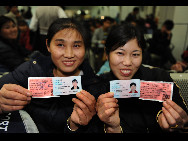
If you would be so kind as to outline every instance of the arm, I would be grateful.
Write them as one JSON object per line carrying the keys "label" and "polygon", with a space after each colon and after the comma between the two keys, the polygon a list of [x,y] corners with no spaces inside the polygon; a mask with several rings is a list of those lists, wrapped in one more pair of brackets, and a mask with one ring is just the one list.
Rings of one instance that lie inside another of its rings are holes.
{"label": "arm", "polygon": [[32,17],[30,25],[29,24],[29,29],[33,32],[37,31],[38,21],[36,14],[36,10]]}
{"label": "arm", "polygon": [[1,78],[0,79],[0,109],[1,113],[4,112],[9,112],[22,109],[28,104],[30,103],[31,97],[31,93],[27,88],[28,70],[30,70],[30,63],[32,62],[28,61],[30,62],[26,62],[18,67],[15,71],[9,73]]}
{"label": "arm", "polygon": [[59,8],[58,11],[58,17],[61,18],[67,18],[67,16],[63,9],[59,7],[57,8]]}

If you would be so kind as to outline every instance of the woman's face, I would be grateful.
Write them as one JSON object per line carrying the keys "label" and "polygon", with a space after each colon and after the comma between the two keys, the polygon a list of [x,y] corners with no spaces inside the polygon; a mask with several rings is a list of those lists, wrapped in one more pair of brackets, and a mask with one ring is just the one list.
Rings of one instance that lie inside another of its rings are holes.
{"label": "woman's face", "polygon": [[55,34],[50,43],[50,47],[47,46],[48,50],[51,54],[51,57],[54,64],[56,65],[57,69],[57,74],[60,76],[71,76],[78,75],[80,71],[78,68],[82,63],[84,59],[85,53],[85,49],[84,42],[82,37],[78,31],[74,29],[63,29],[65,30],[61,30]]}
{"label": "woman's face", "polygon": [[12,40],[13,39],[17,39],[18,34],[18,30],[16,25],[11,21],[6,23],[2,26],[0,33],[1,37],[3,37],[3,38]]}
{"label": "woman's face", "polygon": [[142,62],[142,49],[139,47],[136,39],[132,39],[123,46],[118,48],[115,50],[110,52],[109,57],[108,56],[110,67],[115,76],[120,80],[128,80],[132,78],[139,68]]}

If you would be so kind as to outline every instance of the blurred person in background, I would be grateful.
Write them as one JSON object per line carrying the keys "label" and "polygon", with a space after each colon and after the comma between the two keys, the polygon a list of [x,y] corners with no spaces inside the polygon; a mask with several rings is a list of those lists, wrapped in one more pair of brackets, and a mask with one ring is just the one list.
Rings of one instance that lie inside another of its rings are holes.
{"label": "blurred person in background", "polygon": [[137,7],[135,7],[131,13],[129,13],[125,20],[125,22],[129,22],[129,23],[134,21],[134,22],[138,20],[139,19],[138,14],[139,16],[139,8]]}
{"label": "blurred person in background", "polygon": [[104,62],[105,60],[103,61],[102,59],[104,55],[104,47],[105,41],[111,28],[111,27],[113,20],[111,17],[105,17],[103,21],[103,25],[99,28],[96,28],[93,34],[91,42],[92,42],[92,47],[96,57],[95,64],[95,70],[97,73]]}
{"label": "blurred person in background", "polygon": [[13,19],[17,26],[17,22],[19,19],[23,19],[23,18],[20,14],[18,10],[18,6],[9,6],[7,7],[8,9],[10,11],[3,16],[6,16],[12,19]]}
{"label": "blurred person in background", "polygon": [[5,16],[0,16],[0,71],[3,72],[7,72],[12,71],[21,64],[23,63],[29,54],[31,52],[29,52],[20,46],[19,45],[17,40],[18,38],[18,29],[14,20]]}
{"label": "blurred person in background", "polygon": [[32,51],[33,49],[32,44],[31,46],[30,35],[30,30],[28,25],[26,21],[24,20],[19,20],[18,23],[18,28],[20,32],[19,39],[19,43],[22,47],[28,49],[26,50]]}
{"label": "blurred person in background", "polygon": [[59,6],[40,6],[38,7],[37,7],[33,16],[30,23],[29,27],[32,32],[36,32],[35,37],[35,41],[33,41],[33,44],[34,50],[38,50],[39,51],[43,54],[45,55],[49,55],[49,51],[48,53],[45,42],[46,41],[46,37],[48,29],[52,22],[59,18],[67,18],[67,16],[63,9]]}
{"label": "blurred person in background", "polygon": [[156,30],[153,34],[153,36],[151,40],[149,41],[150,45],[149,50],[150,52],[157,55],[161,57],[161,60],[159,66],[156,66],[166,69],[170,69],[166,64],[170,63],[172,66],[172,64],[176,64],[177,62],[172,53],[172,49],[170,47],[172,36],[172,32],[171,32],[174,26],[174,22],[171,20],[166,20],[163,24],[161,28],[161,29]]}

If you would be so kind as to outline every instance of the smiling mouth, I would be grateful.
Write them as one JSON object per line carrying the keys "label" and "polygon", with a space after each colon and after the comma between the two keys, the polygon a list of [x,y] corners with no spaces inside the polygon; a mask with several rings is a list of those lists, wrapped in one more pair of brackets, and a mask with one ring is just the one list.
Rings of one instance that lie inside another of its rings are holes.
{"label": "smiling mouth", "polygon": [[73,66],[75,62],[76,61],[63,61],[63,64],[66,66]]}
{"label": "smiling mouth", "polygon": [[126,76],[130,76],[132,73],[132,71],[130,70],[125,69],[127,70],[123,69],[121,69],[120,71],[122,75]]}

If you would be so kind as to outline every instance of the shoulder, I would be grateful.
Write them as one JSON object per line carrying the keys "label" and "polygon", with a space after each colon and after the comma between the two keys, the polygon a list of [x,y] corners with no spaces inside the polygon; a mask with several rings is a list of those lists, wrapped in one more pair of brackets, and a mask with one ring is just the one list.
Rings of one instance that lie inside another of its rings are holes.
{"label": "shoulder", "polygon": [[103,31],[101,27],[100,27],[96,29],[94,33],[97,33],[95,34],[102,32]]}
{"label": "shoulder", "polygon": [[100,75],[100,78],[104,81],[110,81],[116,79],[112,72],[110,71],[111,72],[104,73]]}
{"label": "shoulder", "polygon": [[151,81],[165,81],[172,82],[172,80],[170,76],[169,72],[168,72],[165,70],[160,68],[154,67],[146,67],[142,65],[139,70],[140,74],[141,72],[141,78],[139,78],[144,80]]}
{"label": "shoulder", "polygon": [[41,77],[46,75],[44,75],[50,68],[51,63],[52,65],[51,61],[52,62],[50,57],[44,56],[40,54],[38,54],[38,55],[29,61],[26,62],[20,65],[15,71],[17,73],[21,73],[21,74],[23,73],[28,75],[28,77],[32,77],[33,76],[38,77],[36,76]]}
{"label": "shoulder", "polygon": [[3,48],[7,48],[8,47],[9,49],[10,46],[2,41],[1,39],[0,41],[0,48],[2,49]]}

